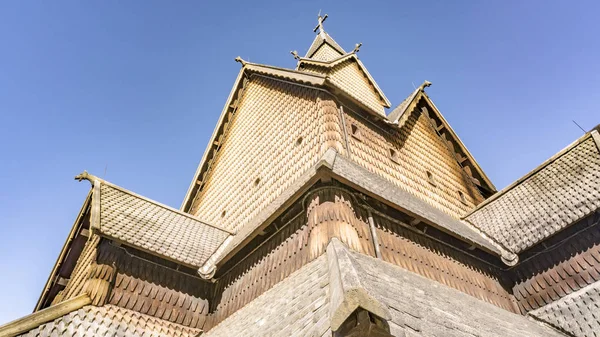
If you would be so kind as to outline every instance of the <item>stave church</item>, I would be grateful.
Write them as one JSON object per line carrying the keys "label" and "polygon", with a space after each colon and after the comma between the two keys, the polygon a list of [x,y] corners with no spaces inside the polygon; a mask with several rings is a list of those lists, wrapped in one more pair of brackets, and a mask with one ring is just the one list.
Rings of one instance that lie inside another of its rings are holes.
{"label": "stave church", "polygon": [[237,60],[241,67],[207,147],[179,209],[163,205],[84,171],[75,178],[91,186],[32,314],[0,326],[0,336],[314,336],[356,337],[417,336],[600,336],[600,127],[594,128],[502,191],[498,191],[425,91],[432,84],[426,81],[398,104],[392,105],[358,56],[360,43],[348,52],[323,29],[328,15],[319,16],[314,39],[304,57],[294,51],[295,70]]}

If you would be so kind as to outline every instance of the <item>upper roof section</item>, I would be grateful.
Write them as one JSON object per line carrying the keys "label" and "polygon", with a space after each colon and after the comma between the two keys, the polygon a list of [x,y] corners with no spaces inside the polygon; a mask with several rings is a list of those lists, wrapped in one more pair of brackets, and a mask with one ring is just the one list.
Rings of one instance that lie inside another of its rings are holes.
{"label": "upper roof section", "polygon": [[319,31],[305,56],[301,57],[294,51],[292,53],[298,61],[296,70],[311,73],[323,75],[327,78],[328,82],[332,84],[344,94],[348,95],[354,100],[358,102],[368,110],[373,111],[381,117],[385,118],[385,108],[390,108],[391,104],[366,68],[356,55],[362,44],[357,44],[351,52],[347,53],[330,35],[326,33],[323,27],[323,23],[328,16],[321,17],[319,14],[318,23],[314,30],[315,32]]}
{"label": "upper roof section", "polygon": [[474,184],[478,187],[482,195],[486,198],[496,192],[496,188],[475,159],[430,98],[425,92],[425,88],[431,85],[430,81],[425,81],[417,88],[395,108],[392,111],[387,117],[388,122],[400,128],[404,126],[413,111],[418,108],[427,113],[432,125],[437,133],[447,142],[449,148],[454,154],[456,160],[469,176]]}
{"label": "upper roof section", "polygon": [[318,17],[318,25],[314,28],[314,32],[319,31],[313,42],[306,53],[305,58],[312,58],[318,60],[325,61],[329,61],[338,57],[342,55],[346,54],[343,48],[330,36],[324,31],[323,24],[328,17],[327,13],[323,18],[320,14]]}
{"label": "upper roof section", "polygon": [[594,129],[549,159],[531,172],[504,189],[475,208],[465,219],[514,253],[520,253],[585,217],[600,208],[600,135]]}
{"label": "upper roof section", "polygon": [[101,235],[160,257],[185,265],[198,268],[214,253],[230,234],[228,231],[202,222],[193,216],[146,198],[89,174],[85,172],[75,178],[81,180],[85,179],[90,181],[93,187],[90,226]]}

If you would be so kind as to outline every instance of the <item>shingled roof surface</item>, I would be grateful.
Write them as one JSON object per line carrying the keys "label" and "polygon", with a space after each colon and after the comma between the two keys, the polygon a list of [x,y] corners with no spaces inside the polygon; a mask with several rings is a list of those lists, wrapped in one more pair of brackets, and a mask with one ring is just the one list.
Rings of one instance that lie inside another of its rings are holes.
{"label": "shingled roof surface", "polygon": [[600,336],[600,282],[596,282],[584,288],[563,298],[531,312],[528,314],[537,318],[576,336]]}
{"label": "shingled roof surface", "polygon": [[375,298],[388,307],[392,318],[390,322],[390,330],[393,335],[442,336],[470,337],[479,336],[565,336],[553,329],[529,318],[509,312],[494,305],[484,302],[464,293],[383,261],[351,251],[355,267],[361,278],[362,285]]}
{"label": "shingled roof surface", "polygon": [[[327,248],[328,252],[294,273],[242,308],[203,335],[207,337],[224,336],[321,336],[331,333],[331,313],[337,311],[332,302],[332,283],[341,282],[341,289],[351,292],[357,291],[356,285],[362,288],[392,315],[388,323],[393,336],[447,336],[462,337],[485,336],[565,336],[560,332],[531,318],[512,313],[394,265],[350,250],[334,238]],[[339,269],[340,275],[333,274],[331,269],[338,263],[346,267]],[[345,283],[352,278],[358,278],[358,282],[352,286]],[[332,258],[339,259],[337,263],[331,263]],[[329,252],[332,248],[336,250],[335,255]]]}
{"label": "shingled roof surface", "polygon": [[202,336],[207,337],[252,336],[312,336],[317,337],[331,334],[329,327],[329,298],[328,291],[329,277],[327,271],[327,258],[323,255],[314,261],[306,265],[242,308]]}
{"label": "shingled roof surface", "polygon": [[[183,264],[199,268],[218,248],[229,235],[225,230],[214,227],[204,223],[192,216],[145,198],[107,182],[101,180],[99,191],[100,206],[99,225],[100,233],[140,249],[174,261]],[[92,198],[98,198],[96,190]]]}
{"label": "shingled roof surface", "polygon": [[401,126],[403,126],[405,120],[407,115],[406,111],[410,104],[414,99],[417,95],[421,89],[417,88],[396,107],[390,113],[387,117],[389,121],[393,123],[397,123]]}
{"label": "shingled roof surface", "polygon": [[[321,45],[325,43],[329,44],[334,49],[339,52],[340,55],[346,54],[345,50],[332,38],[325,32],[320,33],[316,35],[316,36],[308,50],[305,57],[311,58],[314,53],[318,50]],[[325,38],[321,35],[324,34]]]}
{"label": "shingled roof surface", "polygon": [[589,133],[527,175],[479,206],[470,214],[465,219],[514,253],[521,252],[588,215],[600,207],[600,153],[594,137]]}
{"label": "shingled roof surface", "polygon": [[90,306],[86,306],[38,327],[26,333],[18,336],[27,337],[58,337],[77,336],[82,337],[107,336],[137,336],[152,337],[183,336],[197,336],[201,331],[159,319],[130,310],[111,305],[106,305],[101,307]]}

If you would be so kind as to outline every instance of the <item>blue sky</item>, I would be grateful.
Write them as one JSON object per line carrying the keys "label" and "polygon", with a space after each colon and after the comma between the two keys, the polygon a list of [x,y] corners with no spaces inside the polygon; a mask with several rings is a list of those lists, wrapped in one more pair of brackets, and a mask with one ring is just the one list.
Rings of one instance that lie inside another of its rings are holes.
{"label": "blue sky", "polygon": [[394,106],[424,80],[434,82],[427,92],[498,188],[508,185],[583,134],[571,121],[575,120],[587,131],[600,122],[600,59],[598,2],[520,1],[335,2],[331,1],[280,2],[184,1],[1,1],[0,8],[0,236],[4,240],[0,248],[0,324],[31,312],[90,186],[72,180],[83,169],[148,197],[178,208],[240,67],[233,59],[238,55],[253,62],[293,68],[295,64],[289,50],[306,51],[312,41],[317,11],[330,14],[325,29],[347,50],[362,41],[359,56]]}

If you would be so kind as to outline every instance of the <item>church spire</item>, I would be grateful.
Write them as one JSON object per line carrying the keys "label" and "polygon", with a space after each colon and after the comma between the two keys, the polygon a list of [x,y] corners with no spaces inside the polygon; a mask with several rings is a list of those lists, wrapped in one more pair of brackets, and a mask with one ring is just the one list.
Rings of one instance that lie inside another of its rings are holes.
{"label": "church spire", "polygon": [[305,56],[305,58],[312,58],[323,61],[328,61],[336,58],[347,53],[345,50],[327,34],[323,26],[323,24],[328,17],[328,15],[321,16],[321,14],[319,11],[318,20],[318,24],[312,31],[316,33],[318,30],[318,33],[308,51]]}
{"label": "church spire", "polygon": [[318,20],[318,25],[314,28],[313,32],[317,32],[317,30],[319,30],[319,34],[324,40],[326,37],[325,32],[323,26],[324,21],[328,18],[328,15],[326,13],[324,17],[323,18],[320,14],[320,12],[319,11]]}

